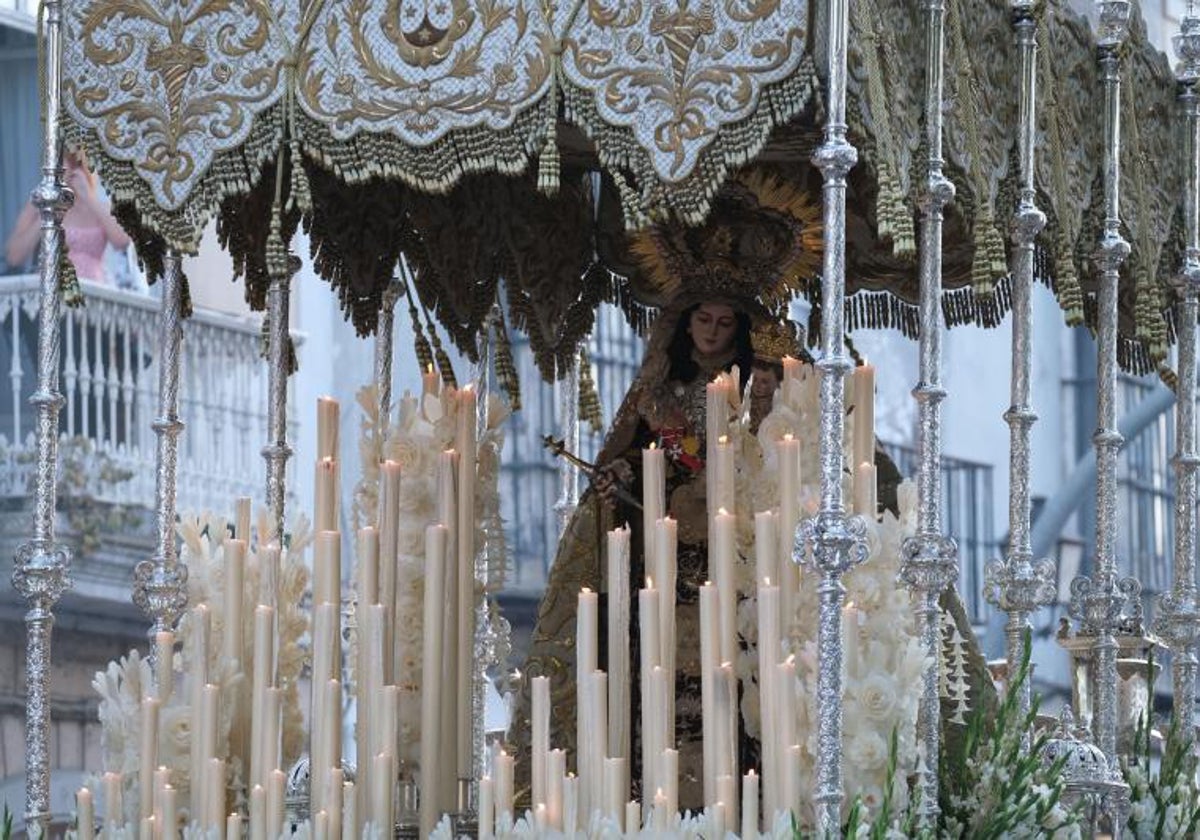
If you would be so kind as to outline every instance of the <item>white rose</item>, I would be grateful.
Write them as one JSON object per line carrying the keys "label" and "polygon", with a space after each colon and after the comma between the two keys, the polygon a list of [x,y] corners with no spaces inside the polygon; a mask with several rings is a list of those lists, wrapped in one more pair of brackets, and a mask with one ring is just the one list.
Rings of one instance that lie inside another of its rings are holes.
{"label": "white rose", "polygon": [[894,713],[896,705],[896,686],[892,678],[885,674],[874,673],[860,681],[858,689],[858,703],[864,716],[868,719],[877,723],[888,721]]}
{"label": "white rose", "polygon": [[876,770],[885,766],[888,758],[888,745],[879,733],[868,729],[857,728],[846,745],[846,757],[854,765],[865,770]]}

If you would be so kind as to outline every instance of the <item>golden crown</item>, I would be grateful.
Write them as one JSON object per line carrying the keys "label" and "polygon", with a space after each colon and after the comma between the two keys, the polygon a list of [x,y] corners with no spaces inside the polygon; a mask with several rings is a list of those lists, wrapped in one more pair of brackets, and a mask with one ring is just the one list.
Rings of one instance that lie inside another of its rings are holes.
{"label": "golden crown", "polygon": [[753,351],[756,358],[765,361],[777,363],[785,356],[799,358],[801,354],[801,342],[796,324],[790,321],[771,321],[762,323],[752,331],[751,340]]}

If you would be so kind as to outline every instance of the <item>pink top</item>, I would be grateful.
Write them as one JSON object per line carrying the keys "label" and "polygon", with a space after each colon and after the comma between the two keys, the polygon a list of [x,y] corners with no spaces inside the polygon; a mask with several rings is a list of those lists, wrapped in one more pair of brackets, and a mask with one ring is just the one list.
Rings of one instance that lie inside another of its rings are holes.
{"label": "pink top", "polygon": [[100,227],[66,227],[65,232],[69,256],[79,278],[101,283],[107,282],[107,276],[104,264],[104,257],[108,240],[104,229]]}

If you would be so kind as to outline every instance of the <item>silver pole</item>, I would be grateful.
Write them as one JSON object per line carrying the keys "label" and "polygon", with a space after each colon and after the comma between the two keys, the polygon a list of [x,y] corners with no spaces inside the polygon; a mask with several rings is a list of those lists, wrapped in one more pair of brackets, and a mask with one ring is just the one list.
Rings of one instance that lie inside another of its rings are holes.
{"label": "silver pole", "polygon": [[1175,517],[1174,581],[1170,591],[1160,595],[1156,629],[1172,650],[1173,712],[1177,732],[1190,736],[1194,732],[1197,671],[1197,639],[1200,634],[1200,609],[1196,589],[1197,473],[1200,463],[1196,448],[1196,337],[1200,287],[1200,121],[1200,17],[1190,1],[1174,44],[1181,62],[1177,72],[1180,85],[1179,101],[1185,118],[1186,185],[1184,199],[1186,247],[1183,265],[1173,281],[1178,295],[1177,312],[1179,382],[1176,405],[1176,452],[1174,462],[1177,479]]}
{"label": "silver pole", "polygon": [[929,661],[922,678],[922,695],[918,718],[918,733],[923,760],[918,765],[918,784],[921,791],[918,819],[922,827],[931,829],[936,825],[938,813],[938,771],[940,747],[940,705],[939,689],[941,636],[939,598],[942,591],[956,582],[958,576],[957,545],[941,533],[941,403],[946,394],[941,385],[941,340],[944,327],[941,313],[943,208],[954,198],[954,187],[942,172],[944,28],[945,7],[943,0],[926,0],[925,115],[927,149],[926,184],[921,200],[922,216],[920,252],[920,299],[919,382],[912,392],[919,409],[919,450],[917,531],[903,543],[900,578],[910,589],[917,618],[922,647]]}
{"label": "silver pole", "polygon": [[157,436],[155,497],[157,544],[153,558],[139,563],[136,567],[133,600],[152,619],[151,638],[159,631],[170,630],[187,604],[187,567],[178,562],[176,535],[176,502],[178,459],[178,437],[184,426],[178,416],[181,342],[182,271],[180,254],[169,248],[164,257],[161,308],[158,343],[159,382],[158,415],[152,425]]}
{"label": "silver pole", "polygon": [[[268,444],[261,449],[266,465],[266,495],[272,518],[273,540],[282,548],[286,524],[286,464],[292,453],[287,437],[287,402],[290,295],[291,278],[300,270],[301,262],[297,256],[290,254],[280,260],[285,271],[272,270],[267,295],[268,358]],[[283,249],[281,238],[276,247]]]}
{"label": "silver pole", "polygon": [[815,570],[819,572],[818,683],[818,727],[815,805],[818,838],[837,838],[841,834],[842,776],[842,658],[841,615],[845,594],[841,578],[847,570],[866,559],[865,522],[861,517],[847,517],[843,498],[844,378],[853,365],[845,353],[843,315],[845,291],[846,177],[857,161],[857,150],[846,140],[846,104],[848,0],[829,0],[827,120],[823,140],[811,159],[823,176],[823,256],[821,337],[822,357],[817,363],[820,374],[820,422],[821,506],[817,517],[803,521],[796,533],[793,562],[803,562],[810,547]]}
{"label": "silver pole", "polygon": [[[1010,545],[1007,560],[994,561],[988,565],[986,591],[989,601],[1008,613],[1005,634],[1010,690],[1021,666],[1025,635],[1030,631],[1029,614],[1054,601],[1056,576],[1054,563],[1047,559],[1034,561],[1031,540],[1031,500],[1030,495],[1031,429],[1038,418],[1030,403],[1032,344],[1032,300],[1035,243],[1047,220],[1036,205],[1034,154],[1036,142],[1037,22],[1033,0],[1013,0],[1013,22],[1020,59],[1019,137],[1020,195],[1012,226],[1013,253],[1012,260],[1012,349],[1011,404],[1004,417],[1010,428],[1009,512]],[[1031,679],[1025,679],[1019,687],[1018,705],[1023,720],[1031,705]],[[1025,732],[1021,743],[1028,750],[1030,733]]]}
{"label": "silver pole", "polygon": [[[580,448],[579,407],[580,370],[578,352],[576,353],[569,368],[556,385],[559,402],[559,421],[566,447],[571,452],[578,453]],[[579,469],[567,459],[559,459],[560,496],[555,506],[560,536],[565,533],[579,500]]]}
{"label": "silver pole", "polygon": [[61,0],[42,0],[45,16],[43,37],[44,121],[41,179],[30,197],[41,218],[40,265],[40,296],[37,388],[30,401],[37,413],[36,441],[37,459],[32,538],[17,550],[12,578],[14,588],[29,604],[26,621],[26,832],[31,836],[44,836],[49,826],[50,771],[49,757],[51,636],[54,620],[53,607],[70,585],[70,551],[55,541],[57,446],[59,434],[59,412],[64,400],[59,391],[59,353],[61,306],[59,268],[63,245],[62,221],[75,196],[64,186],[61,155],[60,100],[62,39]]}
{"label": "silver pole", "polygon": [[392,399],[392,376],[394,348],[394,313],[396,303],[401,292],[399,281],[394,278],[383,294],[377,326],[374,349],[375,380],[379,405],[379,415],[384,424],[385,435],[390,412]]}

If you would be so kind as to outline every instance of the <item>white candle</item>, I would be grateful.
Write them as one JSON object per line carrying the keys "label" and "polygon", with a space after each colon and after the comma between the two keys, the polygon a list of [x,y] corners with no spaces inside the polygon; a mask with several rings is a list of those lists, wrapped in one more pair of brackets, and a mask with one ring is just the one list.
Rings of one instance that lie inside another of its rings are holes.
{"label": "white candle", "polygon": [[156,698],[163,704],[168,703],[172,692],[174,676],[173,669],[175,634],[170,631],[158,631],[155,637],[155,678]]}
{"label": "white candle", "polygon": [[328,805],[329,825],[330,835],[336,838],[340,836],[343,824],[344,776],[344,772],[339,766],[329,772],[329,794],[327,798]]}
{"label": "white candle", "polygon": [[457,717],[457,701],[454,695],[458,685],[459,665],[458,661],[460,624],[458,616],[459,566],[457,561],[459,530],[457,483],[459,479],[459,454],[453,449],[441,453],[439,457],[437,479],[438,506],[436,519],[448,529],[444,561],[442,567],[442,588],[444,600],[438,614],[443,636],[441,644],[443,653],[440,665],[441,683],[445,686],[442,699],[448,707],[439,714],[439,755],[444,757],[437,765],[438,780],[431,782],[436,794],[438,808],[448,811],[455,808],[458,740],[456,731]]}
{"label": "white candle", "polygon": [[473,729],[474,693],[473,689],[476,586],[475,576],[476,514],[475,494],[477,459],[477,398],[475,390],[469,385],[458,393],[457,436],[456,445],[460,454],[459,467],[458,543],[456,558],[458,565],[458,619],[459,623],[457,660],[458,668],[455,697],[457,704],[457,775],[461,780],[474,777],[472,733]]}
{"label": "white candle", "polygon": [[190,680],[188,687],[189,701],[192,723],[189,734],[189,779],[198,780],[197,789],[202,789],[204,768],[202,762],[201,728],[198,719],[203,700],[204,688],[208,681],[208,663],[211,632],[211,614],[207,605],[199,604],[191,610],[190,645],[191,650],[186,672]]}
{"label": "white candle", "polygon": [[433,364],[428,364],[426,370],[422,375],[422,391],[423,395],[437,396],[440,392],[440,379],[439,375],[435,370]]}
{"label": "white candle", "polygon": [[416,616],[397,616],[397,578],[399,519],[399,502],[401,471],[398,463],[386,460],[380,466],[378,556],[379,601],[384,604],[387,617],[385,629],[385,651],[391,651],[390,659],[385,661],[384,684],[394,684],[404,662],[411,658],[415,651],[410,651],[395,633],[396,627],[403,627],[416,620]]}
{"label": "white candle", "polygon": [[208,830],[219,832],[225,815],[225,762],[219,758],[211,758],[207,763],[204,790],[204,796],[206,807],[206,815],[205,825]]}
{"label": "white candle", "polygon": [[864,462],[859,464],[855,472],[854,491],[854,513],[862,515],[871,520],[875,519],[878,511],[877,496],[877,467],[871,463]]}
{"label": "white candle", "polygon": [[756,840],[758,835],[759,783],[758,777],[752,769],[743,776],[742,797],[742,821],[741,834],[742,840]]}
{"label": "white candle", "polygon": [[[763,733],[774,733],[779,731],[777,695],[775,688],[776,667],[780,657],[779,619],[780,595],[778,587],[770,585],[759,585],[758,590],[758,637],[760,719]],[[775,737],[763,737],[762,742],[762,761],[765,810],[768,815],[772,814],[778,802],[778,777],[776,769],[777,762],[778,742]]]}
{"label": "white candle", "polygon": [[630,666],[629,657],[630,593],[630,533],[628,528],[609,530],[607,543],[608,625],[608,705],[609,727],[608,756],[615,758],[627,758],[630,753]]}
{"label": "white candle", "polygon": [[701,691],[702,703],[702,735],[704,802],[707,806],[716,801],[715,779],[717,774],[715,765],[718,730],[716,724],[715,691],[716,668],[719,661],[719,607],[717,590],[709,581],[699,589]]}
{"label": "white candle", "polygon": [[712,805],[710,809],[711,823],[713,827],[712,837],[716,838],[724,838],[727,830],[727,807],[725,803],[721,802],[717,802]]}
{"label": "white candle", "polygon": [[314,530],[318,533],[325,531],[333,531],[338,529],[338,462],[332,458],[319,458],[315,466],[314,489]]}
{"label": "white candle", "polygon": [[501,749],[495,757],[495,803],[496,819],[498,823],[507,816],[510,821],[513,817],[514,775],[514,758]]}
{"label": "white candle", "polygon": [[105,817],[106,831],[110,837],[124,825],[122,797],[122,778],[120,773],[112,772],[105,772],[102,778],[105,803]]}
{"label": "white candle", "polygon": [[595,742],[592,735],[597,723],[592,676],[597,667],[598,659],[598,594],[585,587],[578,595],[576,632],[576,676],[577,696],[576,723],[577,765],[580,777],[584,780],[582,795],[585,807],[592,802],[590,769],[594,763],[593,746]]}
{"label": "white candle", "polygon": [[264,763],[263,767],[264,777],[269,784],[271,772],[280,768],[282,760],[280,732],[282,723],[283,689],[272,687],[267,690],[267,713],[264,720],[264,729],[263,742],[264,746],[263,759]]}
{"label": "white candle", "polygon": [[[374,757],[372,778],[373,782],[372,811],[374,817],[383,832],[383,836],[390,836],[394,831],[394,788],[393,781],[395,777],[393,756],[389,753],[382,753]],[[421,836],[429,836],[424,831]],[[422,820],[426,816],[422,812]]]}
{"label": "white candle", "polygon": [[531,760],[531,782],[532,802],[534,806],[547,802],[550,723],[550,682],[548,677],[538,676],[531,680],[532,707]]}
{"label": "white candle", "polygon": [[481,840],[486,840],[494,835],[494,817],[493,784],[491,776],[484,776],[479,781],[478,820],[479,829],[478,836]]}
{"label": "white candle", "polygon": [[777,711],[779,721],[778,728],[776,757],[778,762],[778,792],[779,800],[776,804],[776,808],[789,809],[796,803],[796,791],[797,777],[789,775],[789,749],[798,743],[797,732],[795,682],[795,658],[790,656],[776,666],[776,675],[775,686],[778,698]]}
{"label": "white candle", "polygon": [[722,662],[735,662],[738,653],[736,616],[737,586],[734,570],[735,554],[736,517],[722,509],[716,515],[716,535],[714,580],[717,588],[719,603],[719,655]]}
{"label": "white candle", "polygon": [[155,840],[156,835],[155,826],[156,822],[153,816],[141,820],[139,828],[139,840]]}
{"label": "white candle", "polygon": [[[422,727],[420,761],[422,785],[425,789],[420,801],[420,818],[421,836],[428,836],[436,826],[440,796],[432,795],[439,761],[441,718],[441,680],[425,678],[421,682],[422,697],[421,702]],[[424,628],[438,628],[441,624],[441,612],[444,606],[443,576],[449,532],[445,525],[431,525],[426,530],[424,609]],[[442,638],[438,632],[424,632],[423,662],[426,672],[437,668],[443,657]]]}
{"label": "white candle", "polygon": [[795,812],[800,799],[799,783],[801,770],[801,746],[793,745],[786,750],[785,773],[785,792],[787,798],[784,805],[785,811]]}
{"label": "white candle", "polygon": [[597,669],[598,665],[598,594],[585,586],[578,595],[576,649],[577,681],[581,683],[584,677]]}
{"label": "white candle", "polygon": [[566,753],[560,749],[554,749],[549,752],[546,768],[547,776],[547,794],[546,801],[548,822],[551,829],[561,831],[563,824],[563,784],[566,773]]}
{"label": "white candle", "polygon": [[629,834],[636,834],[643,826],[641,818],[641,804],[636,800],[631,800],[626,803],[625,814],[625,831]]}
{"label": "white candle", "polygon": [[578,803],[579,779],[569,773],[563,781],[563,823],[562,830],[567,837],[574,837],[579,828],[579,823],[578,819],[579,811]]}
{"label": "white candle", "polygon": [[94,805],[91,791],[85,787],[79,789],[76,794],[76,802],[77,818],[76,822],[77,840],[92,840],[95,835],[95,820]]}
{"label": "white candle", "polygon": [[245,567],[246,545],[242,540],[233,539],[225,541],[225,617],[223,641],[223,653],[226,660],[243,664],[245,659],[243,625],[243,596],[245,585]]}
{"label": "white candle", "polygon": [[324,705],[324,710],[327,717],[323,727],[325,744],[324,753],[328,758],[327,768],[323,774],[313,777],[322,781],[324,785],[321,802],[323,810],[331,811],[331,799],[341,795],[340,779],[336,787],[332,786],[331,771],[341,767],[342,750],[341,745],[342,719],[342,688],[340,680],[332,679],[326,682],[325,687],[326,695]]}
{"label": "white candle", "polygon": [[313,840],[329,840],[329,819],[328,812],[324,810],[320,810],[314,816],[312,820],[312,836]]}
{"label": "white candle", "polygon": [[278,589],[280,554],[278,543],[272,542],[260,550],[258,557],[260,574],[258,602],[274,608],[278,608]]}
{"label": "white candle", "polygon": [[380,580],[379,555],[380,550],[379,533],[374,527],[367,526],[358,530],[356,579],[358,604],[363,607],[381,602],[380,593]]}
{"label": "white candle", "polygon": [[234,537],[250,546],[251,540],[251,529],[252,501],[250,497],[238,497],[235,503],[235,526]]}
{"label": "white candle", "polygon": [[342,789],[342,816],[341,837],[345,840],[352,840],[361,836],[361,829],[358,818],[357,795],[355,781],[344,781]]}
{"label": "white candle", "polygon": [[715,453],[715,507],[733,511],[735,507],[736,500],[735,491],[735,473],[734,448],[727,436],[723,435],[718,438]]}
{"label": "white candle", "polygon": [[153,815],[153,781],[154,769],[158,766],[159,716],[160,705],[158,699],[146,698],[141,701],[141,726],[139,774],[139,817],[143,818]]}
{"label": "white candle", "polygon": [[[738,726],[737,691],[736,676],[730,663],[724,661],[717,670],[715,682],[715,708],[717,716],[717,745],[714,763],[718,774],[716,792],[718,801],[723,802],[732,816],[739,813],[737,798]],[[724,789],[721,783],[723,778],[727,780]]]}
{"label": "white candle", "polygon": [[284,798],[286,779],[286,774],[281,770],[276,769],[271,772],[267,792],[267,832],[268,840],[277,840],[283,829],[284,813]]}
{"label": "white candle", "polygon": [[310,717],[310,777],[311,781],[310,800],[313,813],[324,809],[323,793],[325,789],[324,775],[332,765],[332,757],[326,751],[329,744],[325,728],[329,719],[329,713],[326,709],[327,694],[325,682],[335,674],[333,651],[338,639],[338,613],[335,604],[325,602],[314,605]]}
{"label": "white candle", "polygon": [[782,359],[782,364],[785,384],[790,381],[800,380],[802,364],[800,360],[791,356],[784,356]]}
{"label": "white candle", "polygon": [[266,840],[267,807],[266,802],[266,789],[260,785],[255,785],[251,791],[249,813],[250,840]]}
{"label": "white candle", "polygon": [[853,456],[855,464],[874,463],[875,439],[874,420],[875,368],[867,363],[855,368],[853,375],[854,399],[854,423]]}
{"label": "white candle", "polygon": [[328,603],[341,606],[341,534],[335,530],[326,530],[317,533],[314,542],[313,600],[315,605]]}
{"label": "white candle", "polygon": [[[224,786],[223,767],[217,787],[209,787],[218,776],[212,767],[212,762],[217,761],[217,729],[219,717],[219,686],[209,684],[204,687],[201,706],[200,731],[201,801],[203,805],[200,812],[203,817],[208,820],[207,825],[218,829],[224,814]],[[220,800],[219,807],[213,804]]]}
{"label": "white candle", "polygon": [[338,458],[339,444],[340,406],[336,399],[326,396],[318,397],[317,404],[318,434],[317,439],[317,458]]}
{"label": "white candle", "polygon": [[249,782],[251,786],[265,786],[267,768],[265,762],[268,746],[264,738],[266,729],[265,716],[268,710],[267,690],[273,685],[272,665],[274,660],[274,611],[270,606],[260,605],[255,609],[254,627],[251,714],[251,765]]}
{"label": "white candle", "polygon": [[628,790],[628,782],[626,774],[626,760],[622,758],[610,758],[605,758],[605,769],[603,793],[605,805],[605,812],[608,817],[618,821],[622,819],[625,800]]}
{"label": "white candle", "polygon": [[659,656],[661,649],[659,638],[659,594],[648,579],[647,586],[639,591],[640,671],[641,704],[642,790],[647,792],[655,790],[654,769],[654,756],[658,755],[656,732],[656,721],[661,708],[661,698],[657,697],[656,687],[651,685],[651,677],[655,668],[659,667]]}
{"label": "white candle", "polygon": [[661,771],[659,776],[664,797],[669,820],[673,820],[679,809],[678,799],[679,769],[679,751],[673,748],[663,749],[661,757]]}
{"label": "white candle", "polygon": [[649,571],[656,568],[657,543],[653,538],[656,523],[663,515],[665,507],[665,468],[664,451],[653,445],[642,451],[643,473],[642,479],[643,493],[642,507],[644,543],[644,568]]}
{"label": "white candle", "polygon": [[666,682],[670,689],[665,696],[665,711],[664,748],[675,744],[675,683],[677,644],[675,610],[677,594],[677,521],[668,517],[657,521],[655,530],[657,567],[654,578],[661,594],[659,607],[661,652],[659,661],[666,673]]}
{"label": "white candle", "polygon": [[241,840],[242,832],[242,821],[240,815],[236,813],[232,813],[228,815],[226,822],[226,833],[225,831],[226,840]]}
{"label": "white candle", "polygon": [[754,547],[756,566],[756,577],[758,585],[768,580],[779,580],[777,557],[777,552],[779,539],[778,532],[777,515],[771,511],[763,511],[755,514],[755,538]]}
{"label": "white candle", "polygon": [[777,446],[780,469],[780,507],[777,522],[779,546],[777,557],[778,567],[778,582],[781,591],[780,614],[780,639],[787,640],[790,636],[790,628],[795,616],[795,607],[799,586],[800,573],[793,557],[795,536],[800,516],[800,441],[786,434]]}
{"label": "white candle", "polygon": [[[603,807],[604,761],[606,756],[609,726],[608,699],[608,675],[604,672],[598,670],[589,675],[591,718],[594,724],[588,734],[589,742],[589,761],[585,769],[580,775],[580,812],[585,823],[589,820],[593,811]],[[586,799],[583,794],[585,787],[588,791]],[[582,778],[585,771],[588,779]]]}

